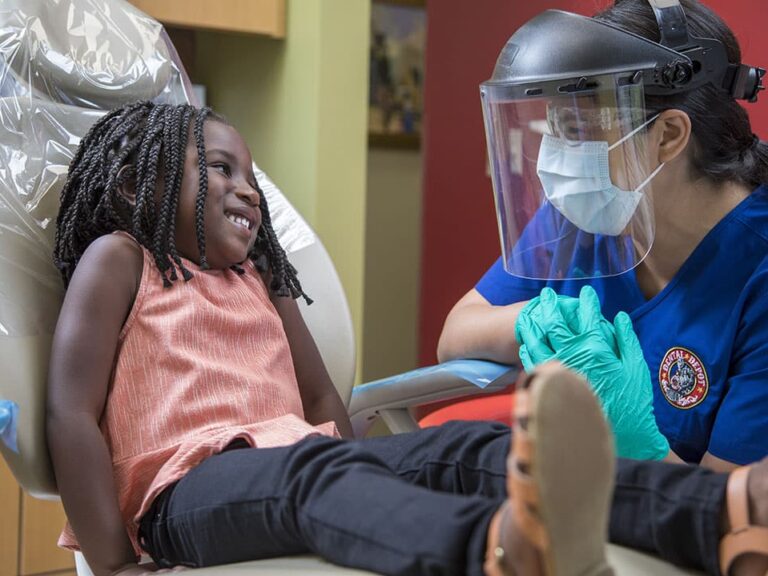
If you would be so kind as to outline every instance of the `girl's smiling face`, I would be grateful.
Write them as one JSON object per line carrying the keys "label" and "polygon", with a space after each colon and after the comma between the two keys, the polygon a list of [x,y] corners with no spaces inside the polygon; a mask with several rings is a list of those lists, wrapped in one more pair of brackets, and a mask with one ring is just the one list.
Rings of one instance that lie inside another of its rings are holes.
{"label": "girl's smiling face", "polygon": [[[245,261],[255,241],[261,222],[260,197],[252,167],[251,155],[244,141],[236,129],[220,121],[209,119],[204,123],[205,159],[207,170],[207,194],[204,211],[205,256],[211,269],[225,269]],[[200,253],[197,241],[195,222],[195,210],[199,189],[199,171],[198,156],[194,136],[190,135],[187,147],[176,219],[175,241],[180,256],[200,265]]]}

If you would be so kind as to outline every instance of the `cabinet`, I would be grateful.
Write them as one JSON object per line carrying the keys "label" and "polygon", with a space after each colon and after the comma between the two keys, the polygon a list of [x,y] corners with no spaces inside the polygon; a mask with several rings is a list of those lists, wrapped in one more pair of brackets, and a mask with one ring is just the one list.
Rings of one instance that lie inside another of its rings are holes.
{"label": "cabinet", "polygon": [[57,547],[56,542],[66,519],[60,502],[38,500],[22,493],[5,462],[0,457],[0,576],[27,576],[47,574],[55,572],[57,576],[70,576],[75,574],[73,554]]}
{"label": "cabinet", "polygon": [[19,572],[22,576],[48,573],[74,567],[74,556],[70,551],[59,548],[56,544],[60,533],[66,519],[61,503],[54,501],[46,501],[33,498],[23,492],[21,500],[20,545]]}
{"label": "cabinet", "polygon": [[18,576],[18,553],[21,492],[4,460],[0,457],[0,576]]}
{"label": "cabinet", "polygon": [[165,24],[183,27],[261,34],[277,38],[285,38],[285,0],[218,0],[214,3],[209,0],[128,0],[134,5],[147,14]]}

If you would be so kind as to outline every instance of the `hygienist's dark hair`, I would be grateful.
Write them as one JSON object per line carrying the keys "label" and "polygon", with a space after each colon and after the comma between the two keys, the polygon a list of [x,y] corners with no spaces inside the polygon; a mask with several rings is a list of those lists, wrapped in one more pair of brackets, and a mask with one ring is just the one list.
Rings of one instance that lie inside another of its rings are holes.
{"label": "hygienist's dark hair", "polygon": [[[735,181],[753,188],[768,181],[768,144],[763,142],[753,133],[747,112],[733,97],[713,85],[709,84],[702,87],[673,96],[646,96],[646,106],[649,117],[668,109],[678,109],[688,114],[692,125],[692,137],[691,160],[694,176],[703,176],[716,183]],[[718,39],[726,47],[729,63],[741,64],[741,51],[735,36],[721,18],[698,0],[680,0],[686,16],[689,33],[697,37]],[[621,28],[656,42],[660,41],[660,32],[654,12],[647,0],[616,0],[614,5],[595,15],[596,19],[608,22]]]}
{"label": "hygienist's dark hair", "polygon": [[[208,108],[199,109],[189,105],[154,104],[143,100],[111,111],[94,124],[81,142],[70,164],[67,182],[63,188],[56,228],[54,262],[67,286],[81,257],[89,245],[99,237],[117,231],[126,231],[151,252],[166,287],[170,287],[180,273],[186,281],[194,276],[183,264],[175,244],[175,224],[187,146],[191,126],[198,154],[199,183],[195,221],[201,268],[207,268],[203,220],[207,191],[207,168],[203,130],[205,121],[227,122]],[[271,272],[270,290],[280,296],[305,297],[295,271],[276,237],[263,191],[259,189],[262,223],[254,246],[249,255],[260,272]],[[135,202],[130,202],[117,192],[125,182],[130,182],[135,193]],[[155,193],[160,182],[164,186],[158,202]]]}

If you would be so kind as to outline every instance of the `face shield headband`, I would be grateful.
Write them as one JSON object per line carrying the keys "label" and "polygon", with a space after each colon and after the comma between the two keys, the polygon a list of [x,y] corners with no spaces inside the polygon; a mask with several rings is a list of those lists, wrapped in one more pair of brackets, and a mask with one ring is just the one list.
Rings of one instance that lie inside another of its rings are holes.
{"label": "face shield headband", "polygon": [[607,74],[620,74],[623,85],[642,85],[646,96],[668,96],[690,91],[710,83],[735,99],[756,102],[763,87],[764,68],[729,61],[726,48],[722,42],[713,38],[700,38],[689,34],[686,17],[679,0],[647,0],[655,13],[661,39],[658,43],[626,30],[610,22],[558,10],[546,10],[519,28],[508,41],[499,55],[492,77],[482,84],[481,93],[485,89],[501,90],[505,99],[520,99],[557,96],[587,92],[595,88],[594,77]]}
{"label": "face shield headband", "polygon": [[764,88],[762,80],[766,72],[763,68],[742,64],[729,64],[725,46],[719,40],[708,38],[699,38],[689,34],[686,17],[679,0],[647,0],[654,10],[660,33],[660,45],[676,52],[678,56],[652,70],[644,72],[645,94],[669,94],[687,91],[708,83],[714,84],[736,99],[756,102],[759,94]]}

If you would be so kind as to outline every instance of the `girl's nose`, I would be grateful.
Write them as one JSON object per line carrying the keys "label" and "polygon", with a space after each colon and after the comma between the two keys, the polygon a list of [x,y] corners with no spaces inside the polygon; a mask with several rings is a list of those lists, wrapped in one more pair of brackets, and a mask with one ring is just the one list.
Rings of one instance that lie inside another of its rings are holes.
{"label": "girl's nose", "polygon": [[250,184],[243,182],[237,187],[236,192],[237,197],[252,206],[256,207],[260,206],[260,195],[258,191],[253,188]]}

